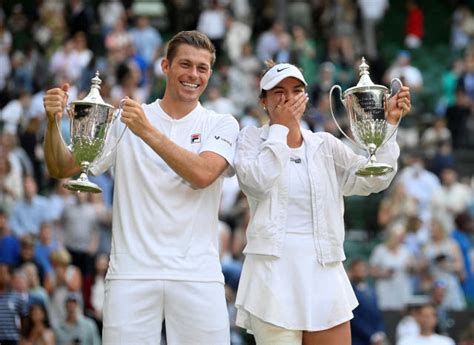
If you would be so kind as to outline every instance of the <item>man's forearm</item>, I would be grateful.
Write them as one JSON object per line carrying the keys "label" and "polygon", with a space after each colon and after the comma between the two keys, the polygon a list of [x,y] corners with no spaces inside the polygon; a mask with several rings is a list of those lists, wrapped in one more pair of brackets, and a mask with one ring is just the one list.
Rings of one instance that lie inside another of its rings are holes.
{"label": "man's forearm", "polygon": [[69,150],[62,139],[59,129],[56,123],[48,121],[47,129],[45,135],[44,148],[46,165],[51,176],[57,178],[69,177],[76,174],[80,171],[79,165],[75,163],[72,153]]}
{"label": "man's forearm", "polygon": [[214,182],[216,178],[220,176],[227,166],[227,164],[223,157],[215,159],[210,158],[208,159],[187,150],[174,143],[164,135],[158,131],[154,131],[141,138],[180,176],[191,184],[194,188],[204,188]]}

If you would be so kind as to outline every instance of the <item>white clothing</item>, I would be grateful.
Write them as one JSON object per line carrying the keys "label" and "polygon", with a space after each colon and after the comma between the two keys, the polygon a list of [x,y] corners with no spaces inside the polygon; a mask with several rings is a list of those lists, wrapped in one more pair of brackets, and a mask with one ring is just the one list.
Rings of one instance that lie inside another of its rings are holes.
{"label": "white clothing", "polygon": [[275,326],[260,319],[256,317],[249,313],[249,323],[256,342],[259,345],[301,345],[302,343],[303,332],[296,330],[290,330]]}
{"label": "white clothing", "polygon": [[1,120],[4,121],[4,131],[8,132],[8,133],[16,135],[17,133],[18,126],[24,123],[29,116],[29,110],[24,108],[21,103],[19,99],[14,99],[7,103],[1,112]]}
{"label": "white clothing", "polygon": [[405,337],[401,339],[401,340],[397,342],[397,345],[455,345],[454,340],[448,337],[436,334],[428,336],[417,335],[419,336]]}
{"label": "white clothing", "polygon": [[[113,206],[113,226],[112,245],[107,279],[166,279],[175,280],[224,282],[218,255],[218,213],[223,175],[205,189],[195,189],[169,167],[163,159],[130,130],[126,130],[121,141],[114,152],[102,158],[91,170],[94,175],[104,172],[113,164],[114,168],[115,184]],[[176,120],[167,115],[161,108],[158,100],[142,107],[151,124],[178,145],[196,154],[206,151],[214,152],[222,156],[232,165],[236,138],[238,134],[238,122],[230,115],[218,114],[207,110],[198,104],[195,109],[183,118]],[[116,121],[113,126],[104,152],[108,152],[122,132],[124,123]]]}
{"label": "white clothing", "polygon": [[[402,310],[411,298],[412,292],[410,280],[410,276],[407,269],[412,257],[409,250],[402,244],[396,253],[388,249],[385,244],[380,244],[375,247],[370,259],[370,265],[378,267],[383,270],[393,270],[393,274],[388,278],[383,278],[375,280],[375,288],[377,296],[378,305],[381,310]],[[392,293],[397,290],[396,294]]]}
{"label": "white clothing", "polygon": [[420,327],[418,323],[414,317],[410,315],[407,315],[401,319],[398,323],[396,327],[396,339],[400,340],[401,339],[405,337],[409,337],[416,336],[420,334]]}
{"label": "white clothing", "polygon": [[468,186],[458,182],[456,182],[450,186],[443,185],[433,193],[431,203],[431,213],[439,219],[443,221],[446,231],[450,232],[455,228],[454,220],[456,215],[467,209],[468,205],[473,199],[473,195],[471,190]]}
{"label": "white clothing", "polygon": [[236,325],[255,332],[250,321],[250,314],[270,324],[290,330],[299,330],[318,331],[328,329],[347,321],[353,318],[352,311],[358,304],[349,280],[341,262],[327,264],[323,266],[318,261],[312,238],[314,234],[294,233],[287,232],[282,255],[278,258],[272,256],[248,254],[245,259],[236,300],[237,314]]}
{"label": "white clothing", "polygon": [[388,75],[388,79],[391,80],[394,78],[404,78],[404,85],[415,88],[423,86],[423,78],[421,73],[419,69],[415,67],[410,65],[405,66],[398,66],[392,67],[389,71]]}
{"label": "white clothing", "polygon": [[[354,154],[347,146],[330,134],[322,132],[315,133],[302,129],[302,135],[307,146],[308,172],[310,183],[313,240],[319,262],[323,264],[343,261],[345,257],[343,249],[344,234],[343,213],[344,209],[343,196],[356,194],[367,195],[373,192],[378,192],[388,187],[396,171],[399,149],[394,135],[378,152],[378,161],[390,164],[395,168],[393,172],[384,176],[374,177],[358,177],[354,172],[367,163],[367,158]],[[285,240],[288,210],[288,187],[290,152],[287,142],[288,127],[279,125],[265,126],[260,128],[246,127],[240,132],[236,156],[235,165],[239,182],[243,191],[248,196],[251,218],[247,231],[247,244],[244,250],[245,254],[255,254],[281,256]]]}
{"label": "white clothing", "polygon": [[197,26],[197,30],[205,34],[212,40],[219,39],[223,39],[225,35],[226,31],[225,19],[226,13],[222,10],[207,9],[202,12],[199,17]]}
{"label": "white clothing", "polygon": [[223,284],[214,282],[193,282],[166,280],[106,280],[104,308],[109,311],[104,314],[103,325],[103,345],[154,345],[159,344],[163,319],[165,319],[167,341],[167,345],[226,345],[230,344],[229,333],[229,321],[226,308]]}
{"label": "white clothing", "polygon": [[370,0],[358,0],[358,4],[362,15],[364,19],[379,20],[383,18],[385,13],[389,6],[389,0],[376,0],[378,1]]}
{"label": "white clothing", "polygon": [[289,182],[288,203],[287,232],[298,233],[312,233],[312,213],[311,206],[310,183],[308,173],[308,167],[304,142],[300,148],[291,149],[289,169]]}

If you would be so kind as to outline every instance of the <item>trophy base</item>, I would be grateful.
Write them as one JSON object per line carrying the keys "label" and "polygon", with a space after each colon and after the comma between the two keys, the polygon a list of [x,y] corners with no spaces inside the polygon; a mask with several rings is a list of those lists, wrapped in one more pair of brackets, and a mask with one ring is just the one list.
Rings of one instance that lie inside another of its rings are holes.
{"label": "trophy base", "polygon": [[387,174],[393,171],[393,167],[387,164],[379,163],[370,163],[365,166],[359,169],[356,173],[357,176],[367,176],[365,177],[374,176],[379,176]]}
{"label": "trophy base", "polygon": [[93,183],[88,180],[82,180],[78,179],[80,180],[71,180],[63,184],[64,187],[69,190],[79,192],[83,192],[100,193],[103,191],[102,190],[99,186],[94,183]]}

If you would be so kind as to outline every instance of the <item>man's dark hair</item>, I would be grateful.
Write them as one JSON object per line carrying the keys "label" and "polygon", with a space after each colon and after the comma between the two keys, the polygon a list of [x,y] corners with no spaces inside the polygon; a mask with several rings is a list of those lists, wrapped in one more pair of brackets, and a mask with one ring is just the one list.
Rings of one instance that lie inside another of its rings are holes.
{"label": "man's dark hair", "polygon": [[192,30],[194,31],[182,31],[178,33],[168,42],[166,52],[166,57],[171,64],[176,54],[178,47],[184,44],[190,45],[196,48],[208,50],[212,54],[211,61],[211,68],[214,64],[216,59],[216,52],[215,48],[213,44],[207,36],[202,33],[198,31]]}

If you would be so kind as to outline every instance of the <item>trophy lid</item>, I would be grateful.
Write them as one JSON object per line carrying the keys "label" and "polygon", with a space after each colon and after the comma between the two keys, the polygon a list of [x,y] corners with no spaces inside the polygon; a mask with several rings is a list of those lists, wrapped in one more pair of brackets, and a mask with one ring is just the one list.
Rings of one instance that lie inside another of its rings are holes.
{"label": "trophy lid", "polygon": [[74,104],[80,104],[99,105],[103,105],[112,108],[114,107],[106,102],[105,103],[100,94],[100,85],[102,81],[99,77],[100,72],[96,70],[95,77],[91,79],[91,88],[87,96],[83,99],[72,102]]}
{"label": "trophy lid", "polygon": [[359,74],[360,78],[358,84],[355,86],[350,88],[343,93],[345,94],[359,91],[362,89],[377,89],[388,90],[388,88],[382,85],[377,85],[373,83],[369,75],[369,66],[366,62],[365,57],[362,57],[361,61],[362,61],[359,67]]}

